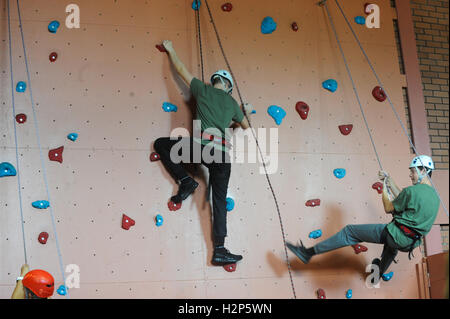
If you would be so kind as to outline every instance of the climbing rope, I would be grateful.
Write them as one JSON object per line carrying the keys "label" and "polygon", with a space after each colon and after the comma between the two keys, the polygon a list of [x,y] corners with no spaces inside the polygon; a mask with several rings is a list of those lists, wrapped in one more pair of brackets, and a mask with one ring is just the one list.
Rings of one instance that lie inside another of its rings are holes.
{"label": "climbing rope", "polygon": [[200,10],[200,4],[199,0],[194,0],[196,1],[197,9],[198,10],[194,10],[196,15],[197,25],[198,32],[199,46],[200,54],[201,66],[202,82],[204,82],[204,65],[203,61],[202,42],[201,35],[200,16],[199,12]]}
{"label": "climbing rope", "polygon": [[[366,59],[368,64],[376,78],[379,85],[384,92],[392,110],[401,126],[403,132],[406,136],[412,149],[413,149],[416,156],[418,156],[418,152],[409,135],[406,128],[400,118],[391,100],[380,79],[362,45],[354,30],[349,21],[338,1],[339,0],[335,0],[336,4],[344,18],[362,52]],[[381,162],[379,158],[374,141],[365,117],[363,109],[360,102],[359,97],[346,60],[345,55],[342,48],[331,16],[327,4],[327,0],[322,0],[324,1],[319,2],[319,5],[324,6],[327,12],[327,14],[338,44],[348,73],[352,83],[354,91],[358,101],[364,120],[367,129],[381,170],[384,171],[382,167]],[[448,211],[439,194],[430,176],[428,176],[431,183],[434,189],[447,216],[449,216]],[[419,157],[421,163],[425,168],[425,166]]]}
{"label": "climbing rope", "polygon": [[[289,262],[284,229],[281,215],[278,203],[269,177],[267,171],[266,166],[263,155],[254,131],[249,118],[246,112],[244,107],[243,112],[248,121],[250,128],[257,145],[263,165],[265,172],[266,178],[273,196],[278,214],[284,247],[285,257],[286,262],[288,269],[293,295],[296,300],[296,295],[295,288],[292,275],[290,262]],[[215,23],[207,0],[204,0],[209,14],[210,20],[213,26],[219,46],[221,50],[223,56],[228,69],[234,80],[236,89],[242,106],[244,103],[241,93],[239,89],[238,83],[225,53],[220,36]]]}
{"label": "climbing rope", "polygon": [[28,264],[26,245],[24,225],[23,209],[21,187],[20,168],[19,164],[18,145],[17,132],[17,128],[15,119],[16,115],[15,102],[14,87],[13,83],[14,83],[13,71],[12,54],[12,40],[11,33],[10,10],[10,6],[9,0],[7,2],[8,24],[9,46],[10,75],[11,81],[12,104],[14,129],[15,147],[16,162],[18,182],[19,205],[20,209],[21,224],[23,243],[24,256],[25,264]]}
{"label": "climbing rope", "polygon": [[[24,37],[21,15],[19,0],[16,0],[18,13],[20,31],[23,49],[28,84],[28,88],[30,92],[30,97],[33,114],[35,130],[38,145],[41,164],[46,192],[48,201],[51,203],[48,183],[47,176],[40,138],[38,123],[36,113],[34,100],[32,90],[31,80],[26,48]],[[54,233],[57,251],[60,269],[64,285],[65,283],[65,276],[61,252],[57,234],[55,220],[52,205],[49,206],[49,207],[52,224],[53,231]],[[12,87],[13,85],[12,58],[11,39],[11,34],[9,34],[10,56],[11,69],[11,73]],[[9,0],[8,1],[8,24],[10,21]],[[15,108],[14,103],[14,97],[13,99],[13,109]],[[16,141],[16,154],[17,152],[17,139]],[[67,291],[66,298],[70,297],[69,296]],[[14,96],[14,92],[11,94]],[[22,216],[21,216],[23,221],[23,214]],[[15,110],[12,112],[15,113]],[[10,29],[10,23],[9,26]]]}

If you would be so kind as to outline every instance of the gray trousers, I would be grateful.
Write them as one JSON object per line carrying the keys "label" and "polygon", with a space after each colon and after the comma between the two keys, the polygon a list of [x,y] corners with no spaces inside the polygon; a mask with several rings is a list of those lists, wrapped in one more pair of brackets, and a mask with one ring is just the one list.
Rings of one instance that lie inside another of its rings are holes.
{"label": "gray trousers", "polygon": [[337,249],[342,247],[354,245],[363,242],[381,244],[385,245],[381,256],[380,272],[380,276],[385,273],[388,268],[393,261],[399,250],[403,249],[397,245],[387,230],[386,224],[363,224],[361,225],[347,225],[340,231],[331,237],[313,246],[315,253],[320,254]]}

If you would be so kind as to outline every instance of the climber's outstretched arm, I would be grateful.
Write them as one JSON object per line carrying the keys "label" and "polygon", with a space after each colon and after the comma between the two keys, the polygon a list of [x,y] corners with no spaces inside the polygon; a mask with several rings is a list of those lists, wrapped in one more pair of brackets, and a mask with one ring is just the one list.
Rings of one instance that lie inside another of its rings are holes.
{"label": "climber's outstretched arm", "polygon": [[163,43],[164,48],[165,48],[168,53],[169,57],[177,72],[185,82],[189,87],[193,78],[192,74],[189,72],[185,66],[178,57],[174,49],[171,41],[169,40],[164,40]]}

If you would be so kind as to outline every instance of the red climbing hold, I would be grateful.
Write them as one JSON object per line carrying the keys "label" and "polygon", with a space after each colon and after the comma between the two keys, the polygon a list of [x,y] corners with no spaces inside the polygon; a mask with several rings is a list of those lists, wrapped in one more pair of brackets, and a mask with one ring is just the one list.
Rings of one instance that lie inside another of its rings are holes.
{"label": "red climbing hold", "polygon": [[381,182],[377,182],[373,184],[372,187],[373,189],[377,190],[378,194],[381,194],[383,190],[383,184]]}
{"label": "red climbing hold", "polygon": [[167,52],[167,51],[163,45],[161,44],[157,44],[156,47],[160,52]]}
{"label": "red climbing hold", "polygon": [[16,121],[20,124],[22,124],[26,122],[27,118],[27,116],[25,114],[21,113],[22,114],[17,114],[16,117]]}
{"label": "red climbing hold", "polygon": [[306,120],[309,112],[309,107],[305,102],[301,102],[301,101],[296,103],[296,110],[299,114],[302,119],[305,120]]}
{"label": "red climbing hold", "polygon": [[234,263],[232,264],[228,264],[223,266],[224,269],[228,272],[234,272],[236,269],[236,264]]}
{"label": "red climbing hold", "polygon": [[49,234],[46,232],[41,232],[38,237],[38,241],[42,244],[46,244],[47,240],[48,240]]}
{"label": "red climbing hold", "polygon": [[385,101],[386,97],[386,95],[384,91],[380,86],[377,86],[373,89],[372,94],[377,101],[381,102]]}
{"label": "red climbing hold", "polygon": [[230,12],[232,9],[232,4],[230,3],[227,3],[223,4],[221,8],[222,8],[222,10],[226,12]]}
{"label": "red climbing hold", "polygon": [[123,213],[122,224],[122,228],[126,230],[129,230],[130,227],[135,225],[135,221],[131,218],[124,214]]}
{"label": "red climbing hold", "polygon": [[175,203],[172,201],[171,200],[168,204],[168,207],[170,211],[175,211],[181,208],[182,204],[183,203]]}
{"label": "red climbing hold", "polygon": [[320,199],[311,199],[313,200],[308,200],[305,205],[309,207],[313,207],[320,206]]}
{"label": "red climbing hold", "polygon": [[56,52],[52,52],[49,56],[50,63],[51,62],[57,61],[56,60],[58,56]]}
{"label": "red climbing hold", "polygon": [[298,27],[297,23],[295,22],[294,22],[291,24],[292,30],[297,32],[299,28]]}
{"label": "red climbing hold", "polygon": [[49,159],[52,161],[56,161],[60,163],[64,162],[63,161],[63,154],[64,146],[62,146],[56,149],[53,149],[49,151]]}
{"label": "red climbing hold", "polygon": [[317,298],[320,299],[326,299],[325,291],[323,289],[319,288],[317,291]]}
{"label": "red climbing hold", "polygon": [[368,249],[367,247],[359,244],[354,244],[356,245],[352,245],[353,248],[356,254],[358,254],[362,252],[366,252]]}
{"label": "red climbing hold", "polygon": [[160,155],[158,153],[154,152],[153,151],[150,155],[150,161],[152,162],[160,160]]}
{"label": "red climbing hold", "polygon": [[349,125],[340,125],[339,128],[340,132],[344,135],[348,135],[352,131],[353,125],[351,124],[347,124]]}

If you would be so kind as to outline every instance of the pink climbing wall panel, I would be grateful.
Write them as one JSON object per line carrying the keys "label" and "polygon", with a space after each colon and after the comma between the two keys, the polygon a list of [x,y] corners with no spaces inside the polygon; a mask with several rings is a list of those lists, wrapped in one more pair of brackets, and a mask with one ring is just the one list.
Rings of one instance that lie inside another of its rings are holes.
{"label": "pink climbing wall panel", "polygon": [[[21,8],[37,117],[56,227],[64,265],[75,264],[80,267],[81,287],[69,291],[71,298],[291,298],[292,294],[277,212],[265,175],[259,173],[260,164],[233,164],[228,193],[237,203],[228,218],[227,248],[245,257],[232,274],[210,265],[212,255],[210,207],[205,201],[206,180],[196,177],[200,184],[194,196],[185,201],[181,210],[170,213],[166,203],[177,187],[160,162],[149,162],[153,141],[179,127],[191,128],[191,114],[187,105],[189,90],[174,74],[166,55],[154,47],[165,39],[171,39],[180,57],[196,77],[201,77],[195,19],[190,0],[123,1],[117,0],[77,1],[81,11],[81,29],[69,29],[64,26],[66,1],[24,1]],[[307,237],[310,231],[321,228],[325,239],[347,224],[386,223],[391,219],[383,213],[380,197],[370,186],[377,181],[378,165],[350,82],[324,10],[313,1],[232,1],[233,11],[221,11],[222,1],[210,0],[210,5],[228,57],[245,100],[253,104],[257,112],[251,119],[255,128],[277,127],[266,111],[271,104],[283,107],[287,114],[279,128],[278,170],[270,176],[279,204],[287,240],[296,242],[300,237],[308,247],[316,241]],[[410,263],[404,253],[391,268],[395,278],[376,289],[365,288],[365,266],[381,253],[382,246],[365,244],[370,250],[358,255],[349,247],[317,257],[306,267],[289,253],[297,298],[315,298],[317,288],[324,288],[328,298],[345,298],[346,289],[353,289],[353,298],[418,298],[415,264],[422,258],[418,250]],[[16,113],[27,113],[27,122],[18,127],[19,158],[27,255],[31,268],[43,268],[54,274],[58,285],[63,284],[50,213],[31,208],[31,201],[47,199],[28,92],[16,95]],[[388,104],[375,101],[370,93],[377,83],[332,1],[329,5],[383,164],[401,186],[410,186],[407,166],[410,160],[408,143]],[[24,258],[20,218],[17,177],[0,178],[0,298],[9,298]],[[400,78],[389,0],[377,1],[382,11],[380,30],[352,24],[373,62],[401,118],[405,122]],[[14,129],[10,90],[7,29],[2,27],[0,46],[1,55],[0,122],[0,161],[15,163]],[[206,78],[217,69],[226,68],[204,5],[200,9]],[[12,6],[13,67],[16,81],[26,79],[15,2]],[[364,0],[341,1],[348,18],[363,14]],[[273,34],[263,35],[260,31],[261,20],[271,15],[279,26]],[[64,145],[64,163],[48,161],[47,151]],[[302,120],[295,109],[297,101],[305,101],[310,107],[308,119]],[[334,94],[322,89],[321,82],[330,78],[336,79],[340,86]],[[165,100],[178,106],[178,113],[164,113],[160,107]],[[56,18],[62,24],[54,35],[47,31],[47,24]],[[128,230],[121,228],[123,213],[137,223]],[[353,124],[353,132],[345,137],[339,132],[338,125]],[[36,237],[42,230],[49,233],[47,245],[39,244]],[[345,168],[348,174],[340,180],[332,175],[335,168]],[[305,207],[305,201],[321,198],[320,207]],[[154,218],[158,213],[164,217],[164,225],[156,228]],[[75,143],[65,138],[71,131],[80,134]],[[5,7],[1,7],[1,24],[7,26]],[[55,62],[48,61],[51,52],[59,54]],[[296,33],[290,27],[295,20],[300,28]]]}

